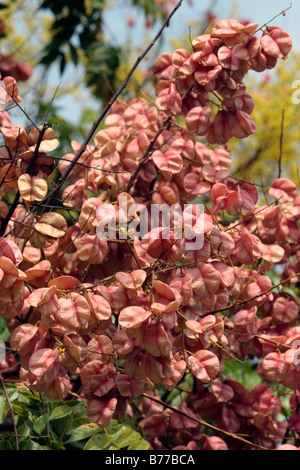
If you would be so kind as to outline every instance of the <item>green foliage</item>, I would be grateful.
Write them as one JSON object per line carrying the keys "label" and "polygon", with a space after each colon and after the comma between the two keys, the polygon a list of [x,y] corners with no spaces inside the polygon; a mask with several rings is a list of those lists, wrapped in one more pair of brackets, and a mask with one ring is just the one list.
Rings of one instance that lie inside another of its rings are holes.
{"label": "green foliage", "polygon": [[[121,48],[106,40],[103,30],[103,14],[108,5],[107,0],[66,0],[58,2],[54,0],[44,0],[40,6],[40,10],[51,11],[53,18],[50,33],[50,39],[44,48],[40,63],[47,66],[58,62],[61,75],[65,72],[66,66],[69,60],[76,66],[80,63],[85,66],[85,81],[95,97],[105,101],[110,97],[118,79],[118,68],[121,56]],[[141,10],[147,17],[151,17],[153,23],[165,16],[163,10],[150,0],[132,0],[132,6]]]}
{"label": "green foliage", "polygon": [[[249,138],[242,140],[232,139],[231,147],[234,164],[233,173],[239,178],[247,178],[258,184],[268,187],[274,179],[278,177],[279,161],[281,157],[281,177],[292,179],[299,185],[299,160],[296,156],[299,149],[299,128],[300,106],[293,103],[292,97],[295,90],[291,87],[293,83],[299,76],[300,71],[299,62],[299,52],[294,52],[286,61],[280,62],[272,74],[264,74],[261,80],[255,81],[253,77],[250,82],[251,88],[255,91],[251,93],[255,103],[255,107],[252,117],[257,126],[257,132]],[[282,114],[284,110],[284,119],[282,123]],[[279,147],[282,139],[282,148]]]}
{"label": "green foliage", "polygon": [[101,432],[96,433],[88,440],[83,449],[84,450],[120,450],[124,449],[131,450],[150,450],[151,448],[150,444],[145,440],[143,438],[140,433],[133,429],[127,424],[118,424],[114,421],[112,421],[109,427]]}
{"label": "green foliage", "polygon": [[224,375],[232,376],[236,380],[242,384],[246,388],[250,391],[254,387],[263,381],[262,377],[256,372],[257,363],[252,363],[248,361],[240,362],[237,360],[233,360],[229,361],[225,361],[224,366]]}
{"label": "green foliage", "polygon": [[[149,450],[151,446],[138,431],[132,428],[129,422],[122,422],[112,421],[108,427],[100,429],[98,425],[89,421],[86,414],[86,402],[79,400],[68,400],[64,401],[54,400],[44,397],[42,403],[40,395],[32,392],[26,388],[20,388],[16,385],[10,384],[7,389],[13,409],[19,438],[19,450],[119,450],[123,449],[134,450]],[[16,441],[5,396],[2,389],[0,389],[0,423],[8,423],[4,430],[0,430],[0,450],[16,450]],[[44,405],[45,413],[41,412]]]}
{"label": "green foliage", "polygon": [[4,317],[0,317],[0,340],[5,342],[8,341],[9,341],[10,335],[10,333],[7,327],[7,323],[5,318]]}
{"label": "green foliage", "polygon": [[103,98],[111,95],[115,88],[116,80],[116,71],[120,62],[120,49],[111,45],[97,42],[93,42],[88,47],[86,51],[87,58],[85,82],[92,90],[94,95],[98,98]]}
{"label": "green foliage", "polygon": [[[105,4],[104,0],[85,1],[83,0],[66,0],[62,2],[58,2],[54,0],[44,0],[39,8],[46,10],[50,10],[54,18],[51,28],[51,38],[44,50],[40,63],[44,65],[50,65],[55,62],[59,62],[61,75],[64,73],[68,57],[77,66],[81,55],[84,60],[99,63],[98,52],[94,45],[99,45],[106,51],[100,65],[108,70],[109,68],[112,73],[112,80],[114,77],[115,69],[110,67],[109,53],[114,49],[112,45],[107,46],[103,43],[103,39],[101,30],[102,24],[102,15]],[[95,80],[95,71],[89,73],[89,75],[93,75],[93,79],[89,78],[93,84]],[[115,49],[115,56],[117,53],[117,49]]]}
{"label": "green foliage", "polygon": [[163,16],[163,12],[162,11],[156,3],[151,0],[132,0],[133,5],[138,7],[142,9],[144,12],[146,16],[150,16],[155,20],[162,17]]}

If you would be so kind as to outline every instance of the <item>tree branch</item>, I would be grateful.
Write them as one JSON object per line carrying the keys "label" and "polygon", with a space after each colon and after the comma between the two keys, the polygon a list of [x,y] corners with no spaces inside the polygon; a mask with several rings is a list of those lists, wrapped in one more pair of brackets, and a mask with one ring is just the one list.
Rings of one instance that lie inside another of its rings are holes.
{"label": "tree branch", "polygon": [[168,404],[157,398],[147,394],[148,393],[143,393],[142,396],[155,402],[169,409],[175,413],[179,414],[191,420],[196,422],[201,425],[209,428],[219,433],[221,433],[229,437],[240,441],[252,447],[256,447],[258,449],[264,450],[268,450],[268,449],[255,443],[251,442],[240,436],[236,434],[228,432],[209,423],[200,418],[196,418]]}
{"label": "tree branch", "polygon": [[250,298],[249,298],[242,300],[236,300],[230,304],[217,310],[206,312],[203,316],[211,315],[214,314],[228,310],[229,310],[235,307],[238,307],[252,301],[257,299],[269,293],[273,290],[281,286],[285,283],[296,277],[300,276],[300,273],[295,273],[295,274],[277,284],[262,292]]}
{"label": "tree branch", "polygon": [[[43,139],[44,135],[48,127],[50,126],[46,123],[45,122],[42,128],[43,129],[38,129],[39,133],[39,137],[35,147],[33,156],[32,157],[28,166],[25,171],[25,174],[30,174],[31,171],[39,155],[39,148]],[[0,228],[0,238],[4,235],[6,228],[15,210],[19,203],[20,197],[20,193],[18,189],[14,199],[14,200],[6,217],[3,221]]]}
{"label": "tree branch", "polygon": [[144,153],[139,163],[131,177],[127,185],[125,192],[128,193],[134,183],[135,179],[144,163],[146,162],[149,157],[157,139],[164,130],[168,124],[171,120],[171,116],[168,116],[163,123],[159,130],[158,130],[156,134],[151,141],[148,147]]}
{"label": "tree branch", "polygon": [[[130,79],[137,68],[144,58],[148,53],[154,45],[159,38],[166,27],[168,27],[171,18],[181,6],[183,0],[180,0],[165,20],[161,28],[157,34],[148,46],[140,56],[139,56],[118,90],[117,90],[103,110],[100,114],[98,118],[93,124],[90,130],[81,147],[68,167],[62,175],[58,181],[56,186],[53,191],[49,194],[47,198],[44,202],[49,205],[52,201],[59,191],[61,187],[68,178],[72,170],[79,159],[84,152],[89,142],[96,131],[99,125],[102,121],[112,106],[121,94],[126,87]],[[41,207],[43,204],[41,202]]]}

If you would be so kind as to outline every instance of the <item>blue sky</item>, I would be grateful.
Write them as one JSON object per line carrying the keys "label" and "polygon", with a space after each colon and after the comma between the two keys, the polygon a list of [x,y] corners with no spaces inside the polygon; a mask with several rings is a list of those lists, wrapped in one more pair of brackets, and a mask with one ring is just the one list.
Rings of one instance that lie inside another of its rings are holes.
{"label": "blue sky", "polygon": [[[283,10],[287,9],[292,3],[292,8],[287,11],[285,16],[279,16],[272,24],[280,27],[290,34],[296,47],[300,49],[300,30],[299,26],[300,18],[300,0],[295,0],[291,3],[290,0],[219,0],[214,10],[219,20],[231,17],[238,19],[248,19],[263,25]],[[107,32],[113,34],[115,38],[122,42],[128,37],[128,29],[126,25],[126,16],[133,15],[136,19],[136,24],[131,34],[135,41],[139,42],[140,38],[145,34],[144,25],[144,18],[137,14],[137,10],[132,8],[126,1],[118,1],[118,8],[113,8],[108,11],[105,17],[107,28]],[[190,6],[188,0],[184,0],[181,8],[176,12],[171,21],[170,27],[166,29],[164,34],[166,38],[179,37],[188,33],[188,28],[193,21],[200,20],[210,4],[211,0],[193,0],[194,6]],[[236,15],[231,15],[234,10]]]}
{"label": "blue sky", "polygon": [[[294,50],[300,50],[300,0],[294,0],[291,4],[290,0],[218,0],[214,11],[217,15],[218,20],[229,18],[234,18],[238,20],[244,19],[261,24],[278,25],[292,37]],[[104,18],[106,34],[115,42],[122,44],[126,43],[129,38],[143,50],[152,39],[161,25],[157,25],[153,30],[145,31],[145,19],[138,10],[131,7],[129,0],[115,0],[114,4],[118,6],[113,7],[107,11]],[[193,6],[189,6],[189,0],[183,0],[183,4],[171,19],[170,26],[164,30],[164,42],[161,52],[173,49],[169,41],[173,38],[182,38],[189,33],[189,26],[192,26],[191,33],[192,37],[198,36],[199,31],[195,30],[198,17],[200,22],[212,0],[193,0]],[[79,116],[81,106],[68,98],[60,97],[59,102],[66,111],[65,118],[71,121]],[[135,27],[130,29],[127,25],[126,19],[129,15],[135,17]],[[268,22],[282,11],[290,7],[292,4],[292,8],[287,11],[285,16],[281,15],[270,23]],[[69,76],[71,80],[74,72],[71,66]],[[68,74],[63,77],[63,81],[68,80]],[[95,106],[95,101],[91,100],[91,107]],[[61,81],[58,77],[57,82]],[[98,109],[98,103],[95,108]]]}

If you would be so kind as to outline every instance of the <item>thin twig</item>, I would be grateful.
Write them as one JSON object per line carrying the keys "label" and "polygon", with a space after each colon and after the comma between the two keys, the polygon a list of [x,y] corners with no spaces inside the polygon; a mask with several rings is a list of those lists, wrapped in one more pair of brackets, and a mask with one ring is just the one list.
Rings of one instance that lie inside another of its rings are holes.
{"label": "thin twig", "polygon": [[230,304],[217,310],[206,312],[203,316],[214,314],[235,308],[257,299],[269,293],[273,290],[279,287],[288,282],[292,279],[296,277],[300,276],[300,273],[295,273],[295,274],[277,284],[262,292],[250,298],[248,298],[244,300],[238,300],[238,299]]}
{"label": "thin twig", "polygon": [[[127,185],[125,192],[129,193],[129,192],[131,188],[134,183],[136,177],[144,164],[149,158],[153,149],[154,145],[158,138],[165,129],[171,122],[172,121],[172,117],[170,114],[164,121],[160,128],[157,132],[156,134],[151,141],[148,147],[144,153],[139,163],[131,177]],[[193,85],[189,87],[189,88],[182,98],[183,101],[189,94],[192,90],[193,89]]]}
{"label": "thin twig", "polygon": [[144,153],[139,163],[131,177],[127,185],[125,192],[128,194],[141,168],[150,156],[155,143],[162,132],[163,132],[170,121],[172,116],[168,116],[164,121],[162,125],[153,138],[150,143],[148,147]]}
{"label": "thin twig", "polygon": [[32,120],[28,114],[22,107],[10,91],[5,87],[3,83],[1,83],[1,85],[4,89],[5,91],[10,97],[14,102],[16,106],[20,109],[25,116],[36,129],[39,130],[37,124]]}
{"label": "thin twig", "polygon": [[[130,79],[137,68],[141,62],[151,49],[161,35],[164,30],[169,24],[171,18],[181,6],[183,0],[180,0],[169,15],[167,17],[159,31],[155,37],[148,46],[143,53],[139,56],[131,69],[119,88],[112,97],[107,104],[97,119],[93,124],[84,141],[74,158],[68,167],[61,176],[57,183],[56,187],[54,189],[47,197],[45,204],[51,204],[52,200],[57,194],[64,183],[68,178],[74,167],[81,156],[84,152],[87,146],[98,127],[112,106],[116,101],[126,87]],[[41,202],[41,207],[43,204]]]}
{"label": "thin twig", "polygon": [[46,121],[47,123],[49,113],[52,105],[56,96],[58,92],[59,87],[60,87],[62,82],[59,82],[59,83],[56,88],[50,103],[46,112],[44,121]]}
{"label": "thin twig", "polygon": [[290,6],[284,10],[283,10],[271,19],[266,23],[261,26],[255,31],[250,35],[253,35],[257,33],[257,32],[261,30],[265,27],[267,27],[269,23],[270,23],[277,18],[282,15],[285,16],[285,14],[288,10],[292,8],[292,3],[290,3]]}
{"label": "thin twig", "polygon": [[276,205],[283,196],[281,196],[281,197],[265,206],[261,209],[255,212],[246,218],[232,226],[230,226],[224,231],[226,232],[230,231],[243,224],[254,217],[258,214],[262,212],[273,205]]}
{"label": "thin twig", "polygon": [[250,158],[246,162],[244,161],[238,166],[234,172],[235,175],[238,175],[245,170],[249,171],[249,168],[258,160],[265,148],[264,146],[260,145],[260,147],[255,151],[254,155]]}
{"label": "thin twig", "polygon": [[[40,392],[39,394],[40,398],[43,411],[43,414],[46,415],[46,410],[43,396]],[[46,426],[46,430],[48,443],[50,444],[50,435],[49,424],[47,421]]]}
{"label": "thin twig", "polygon": [[8,393],[6,387],[5,382],[1,374],[0,375],[0,381],[10,410],[13,427],[15,436],[16,446],[16,450],[19,450],[19,446],[18,435],[15,418],[14,412]]}
{"label": "thin twig", "polygon": [[175,413],[179,414],[191,420],[196,422],[201,425],[209,428],[215,431],[223,434],[229,437],[240,441],[246,444],[261,450],[268,450],[267,448],[247,440],[239,435],[232,433],[217,427],[202,419],[191,416],[175,407],[164,402],[158,398],[152,396],[146,393],[143,393],[142,396],[155,402],[169,409]]}
{"label": "thin twig", "polygon": [[[39,133],[39,135],[34,151],[33,155],[28,166],[25,171],[25,174],[30,174],[31,171],[39,155],[39,149],[45,133],[49,126],[47,123],[44,123],[42,129],[38,129]],[[4,234],[7,226],[15,210],[19,203],[20,197],[20,192],[21,191],[17,190],[14,200],[6,217],[2,223],[1,225],[0,232],[0,233],[1,238]]]}

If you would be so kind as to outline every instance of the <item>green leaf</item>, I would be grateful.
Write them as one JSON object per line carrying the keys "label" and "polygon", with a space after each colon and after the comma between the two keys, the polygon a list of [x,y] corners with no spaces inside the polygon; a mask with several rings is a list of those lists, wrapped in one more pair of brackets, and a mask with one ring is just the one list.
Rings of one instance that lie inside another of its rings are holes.
{"label": "green leaf", "polygon": [[117,432],[113,432],[114,428],[112,429],[113,441],[115,445],[121,449],[127,447],[135,441],[141,437],[139,433],[131,428],[126,426],[122,426]]}
{"label": "green leaf", "polygon": [[143,10],[146,16],[151,15],[153,15],[155,19],[163,16],[163,10],[158,6],[151,0],[132,0],[133,5],[137,6]]}
{"label": "green leaf", "polygon": [[59,406],[52,411],[50,415],[49,420],[51,420],[60,419],[65,417],[72,413],[74,410],[74,409],[68,406],[61,405],[63,406]]}
{"label": "green leaf", "polygon": [[86,72],[85,81],[87,85],[93,89],[93,93],[98,97],[103,98],[107,92],[111,93],[111,90],[114,89],[114,83],[116,79],[116,71],[120,62],[120,53],[119,49],[111,45],[97,42],[92,42],[87,49],[87,54],[88,62],[86,68]]}
{"label": "green leaf", "polygon": [[69,43],[70,52],[73,63],[76,65],[78,64],[78,56],[76,48],[74,47],[72,43]]}
{"label": "green leaf", "polygon": [[42,450],[42,448],[38,443],[31,440],[27,440],[20,443],[20,450]]}
{"label": "green leaf", "polygon": [[[15,390],[10,397],[11,402],[16,401],[18,401],[19,397],[19,395],[21,395],[18,390]],[[16,403],[16,408],[18,408],[17,404]]]}
{"label": "green leaf", "polygon": [[71,429],[73,422],[73,418],[74,414],[73,413],[66,416],[66,417],[54,420],[53,425],[55,431],[61,438]]}
{"label": "green leaf", "polygon": [[110,451],[115,451],[120,450],[118,447],[112,444],[113,445],[111,445],[105,450]]}
{"label": "green leaf", "polygon": [[99,433],[99,427],[97,424],[91,423],[93,424],[87,423],[89,424],[84,424],[79,427],[68,432],[68,434],[71,434],[71,436],[65,443],[67,444],[79,441],[88,438],[97,433]]}
{"label": "green leaf", "polygon": [[66,59],[64,54],[62,52],[60,55],[60,73],[62,76],[65,69],[66,63]]}
{"label": "green leaf", "polygon": [[32,427],[32,423],[28,418],[22,425],[18,426],[18,428],[19,434],[23,436],[24,437],[29,437],[32,433],[33,425]]}
{"label": "green leaf", "polygon": [[224,361],[224,368],[223,370],[224,376],[229,375],[233,376],[236,380],[243,384],[249,390],[258,384],[262,382],[262,378],[256,371],[256,366],[258,366],[254,364],[250,364],[247,360],[244,364],[237,361]]}
{"label": "green leaf", "polygon": [[40,435],[45,428],[49,420],[49,415],[47,414],[45,414],[37,418],[33,425],[33,429],[36,433]]}
{"label": "green leaf", "polygon": [[113,436],[109,435],[108,435],[103,432],[103,433],[92,436],[88,441],[84,447],[83,450],[104,450],[113,440]]}
{"label": "green leaf", "polygon": [[50,49],[45,49],[45,53],[40,60],[39,63],[45,65],[49,65],[54,62],[56,61],[59,56],[59,52],[58,49],[52,49],[48,48]]}
{"label": "green leaf", "polygon": [[65,448],[63,444],[61,442],[58,436],[51,430],[50,429],[51,442],[51,446],[53,449],[53,450],[57,449],[58,450],[65,450]]}
{"label": "green leaf", "polygon": [[105,0],[90,0],[87,2],[90,7],[91,8],[96,10],[97,9],[101,9],[99,10],[103,9],[105,2]]}
{"label": "green leaf", "polygon": [[127,450],[151,450],[152,448],[150,443],[145,440],[141,438],[131,443]]}
{"label": "green leaf", "polygon": [[3,342],[8,342],[10,338],[10,333],[7,327],[7,323],[5,318],[4,317],[0,317],[0,340],[5,341]]}
{"label": "green leaf", "polygon": [[5,415],[4,411],[6,406],[6,399],[4,395],[0,395],[0,422],[2,423],[4,419]]}
{"label": "green leaf", "polygon": [[0,451],[5,450],[13,450],[13,448],[11,444],[8,440],[3,439],[1,440],[0,441]]}

